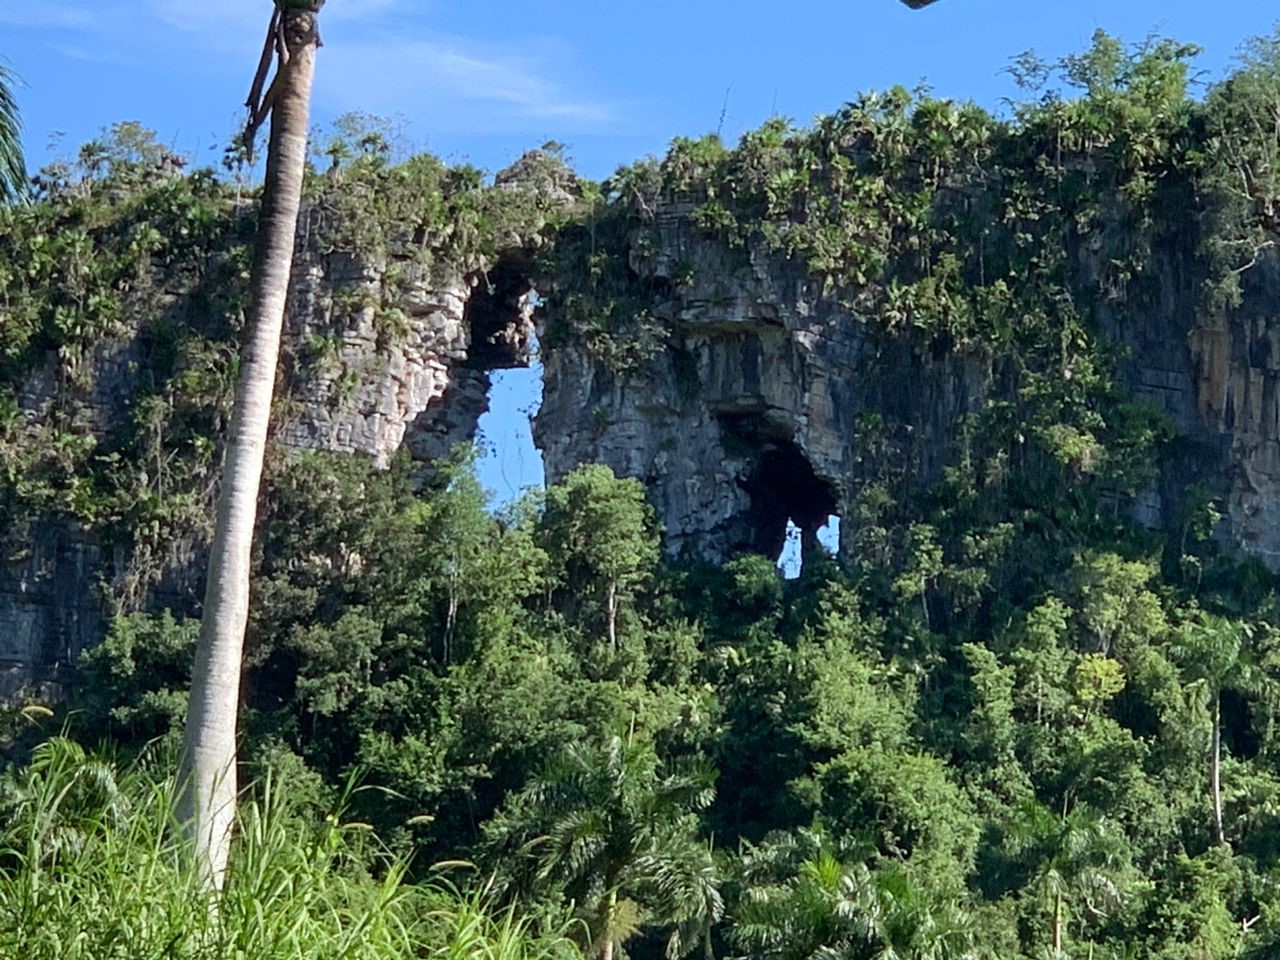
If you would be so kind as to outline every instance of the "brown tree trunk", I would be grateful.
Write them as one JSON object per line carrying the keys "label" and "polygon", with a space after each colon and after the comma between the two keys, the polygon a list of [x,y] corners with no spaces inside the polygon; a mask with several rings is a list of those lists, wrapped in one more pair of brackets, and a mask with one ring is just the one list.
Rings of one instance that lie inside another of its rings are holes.
{"label": "brown tree trunk", "polygon": [[235,405],[230,425],[208,569],[204,607],[185,729],[179,779],[179,818],[194,843],[199,865],[209,886],[220,889],[225,875],[237,795],[236,733],[244,633],[248,615],[251,549],[285,307],[288,294],[305,165],[311,91],[318,38],[317,13],[323,0],[279,2],[287,59],[280,64],[273,108],[259,232],[251,285],[251,304]]}

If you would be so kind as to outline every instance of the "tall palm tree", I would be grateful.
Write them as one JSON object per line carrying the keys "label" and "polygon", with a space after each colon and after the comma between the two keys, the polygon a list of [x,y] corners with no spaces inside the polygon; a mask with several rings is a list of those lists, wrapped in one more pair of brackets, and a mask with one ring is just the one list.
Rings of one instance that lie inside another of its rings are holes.
{"label": "tall palm tree", "polygon": [[1172,647],[1194,706],[1206,718],[1209,729],[1209,788],[1212,811],[1212,833],[1215,844],[1226,845],[1222,798],[1222,694],[1229,689],[1244,693],[1255,692],[1262,680],[1261,671],[1256,667],[1247,642],[1252,636],[1252,626],[1203,613],[1198,618],[1183,625]]}
{"label": "tall palm tree", "polygon": [[512,881],[562,890],[582,911],[590,933],[590,946],[601,960],[613,960],[615,949],[647,922],[668,931],[668,957],[679,957],[701,942],[708,944],[710,927],[723,914],[719,883],[709,849],[697,840],[696,812],[708,806],[714,797],[714,771],[701,766],[663,768],[651,745],[613,737],[602,746],[576,745],[568,749],[543,773],[512,798],[486,828],[488,839]]}
{"label": "tall palm tree", "polygon": [[20,139],[21,125],[14,89],[16,79],[12,72],[0,64],[0,202],[12,202],[25,196],[27,180]]}
{"label": "tall palm tree", "polygon": [[1060,816],[1032,800],[1023,805],[1011,826],[1006,839],[1013,853],[1032,868],[1034,885],[1039,889],[1051,914],[1052,957],[1063,957],[1064,935],[1072,907],[1080,907],[1084,916],[1103,918],[1124,899],[1123,882],[1125,862],[1121,835],[1108,820],[1081,804]]}
{"label": "tall palm tree", "polygon": [[[219,889],[225,874],[237,793],[236,734],[244,634],[248,613],[251,548],[284,313],[289,287],[305,165],[311,91],[318,41],[318,13],[325,0],[277,0],[260,67],[249,98],[248,144],[259,125],[270,115],[271,125],[258,237],[251,283],[251,301],[239,383],[229,433],[207,578],[205,600],[185,729],[180,778],[179,816],[192,837],[208,884]],[[275,80],[263,91],[272,60],[278,62]]]}

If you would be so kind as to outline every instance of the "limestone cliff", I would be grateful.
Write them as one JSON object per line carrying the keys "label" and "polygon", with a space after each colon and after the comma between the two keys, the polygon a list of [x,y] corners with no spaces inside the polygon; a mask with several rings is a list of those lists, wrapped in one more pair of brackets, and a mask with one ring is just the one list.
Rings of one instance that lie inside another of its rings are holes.
{"label": "limestone cliff", "polygon": [[[1057,459],[1068,465],[1061,492],[1090,488],[1101,509],[1120,509],[1150,528],[1176,529],[1191,493],[1217,500],[1224,514],[1216,536],[1280,571],[1280,405],[1275,307],[1280,261],[1266,236],[1232,242],[1256,251],[1229,272],[1236,295],[1217,299],[1208,292],[1220,278],[1205,238],[1228,217],[1207,180],[1193,178],[1174,147],[1145,173],[1101,155],[1060,158],[1038,184],[1022,164],[1041,147],[1042,129],[1008,128],[974,158],[936,157],[897,126],[901,104],[885,99],[852,104],[811,131],[772,134],[728,152],[712,141],[678,141],[667,159],[622,172],[596,218],[613,224],[614,249],[626,272],[610,285],[574,264],[546,283],[548,311],[540,318],[546,391],[535,432],[552,483],[583,461],[599,461],[648,484],[674,551],[720,560],[741,549],[777,555],[789,519],[810,539],[831,514],[842,517],[842,547],[857,546],[868,491],[888,480],[899,503],[924,496],[954,464],[991,477],[1008,464]],[[1126,420],[1155,414],[1172,434],[1150,449],[1146,474],[1125,476],[1148,455],[1122,454],[1108,466],[1095,462]],[[888,126],[906,138],[901,161],[886,164],[875,139]],[[948,136],[965,123],[965,107],[946,106]],[[1135,198],[1126,183],[1151,176],[1158,186]],[[592,317],[577,302],[590,275]],[[874,269],[846,269],[856,258],[869,258]],[[603,322],[620,303],[626,315]],[[1041,188],[1055,195],[1027,202]]]}
{"label": "limestone cliff", "polygon": [[[646,482],[672,551],[720,561],[743,549],[776,556],[790,520],[811,540],[830,515],[839,516],[846,555],[903,549],[926,501],[950,510],[947,497],[992,504],[981,524],[1016,532],[1035,486],[1037,536],[1054,536],[1044,499],[1070,501],[1076,521],[1130,517],[1149,528],[1180,529],[1189,503],[1219,502],[1218,540],[1280,569],[1280,338],[1273,317],[1280,270],[1267,196],[1232,193],[1234,164],[1250,163],[1248,143],[1193,112],[1176,84],[1109,89],[1098,103],[1047,101],[1015,122],[997,121],[975,107],[891,93],[865,97],[801,132],[774,120],[730,151],[713,138],[676,141],[667,157],[624,168],[597,193],[544,153],[531,154],[492,184],[429,159],[319,177],[301,223],[276,429],[277,448],[348,452],[384,465],[403,449],[426,471],[457,442],[473,439],[492,370],[525,363],[535,327],[546,375],[535,435],[552,482],[589,460]],[[15,683],[56,681],[115,609],[162,605],[193,611],[232,374],[251,207],[227,202],[227,186],[155,183],[120,200],[118,185],[92,186],[90,230],[79,194],[36,211],[66,252],[16,272],[4,265],[39,248],[11,230],[0,253],[0,293],[28,304],[4,317],[13,345],[0,356],[0,448],[10,469],[0,491],[6,564],[0,569],[0,670]],[[112,267],[95,288],[64,262],[93,245]],[[1089,125],[1113,109],[1105,136]],[[1182,52],[1160,52],[1176,71]]]}
{"label": "limestone cliff", "polygon": [[[82,649],[102,637],[110,611],[151,606],[196,611],[216,473],[215,444],[230,398],[252,208],[227,202],[220,187],[201,199],[216,223],[200,250],[150,260],[144,273],[132,266],[107,284],[117,322],[100,337],[51,349],[41,344],[40,309],[33,309],[34,342],[8,372],[12,403],[0,439],[11,475],[1,490],[5,561],[0,567],[0,696],[22,685],[58,686]],[[385,467],[402,448],[424,469],[473,437],[487,403],[489,370],[525,364],[532,327],[528,261],[549,215],[572,200],[573,178],[551,159],[535,151],[487,188],[471,182],[454,188],[438,165],[409,185],[357,176],[319,185],[302,210],[273,430],[276,454],[315,449],[364,456]],[[467,238],[458,237],[457,212],[442,216],[440,194],[453,188],[485,217]],[[104,251],[139,227],[110,211],[94,240]],[[169,168],[156,182],[133,188],[145,197],[186,189]],[[50,200],[56,230],[77,198],[66,195]],[[368,207],[390,196],[400,202],[370,223]],[[56,299],[69,282],[56,274],[46,296]],[[21,315],[0,314],[16,333]]]}
{"label": "limestone cliff", "polygon": [[581,462],[601,461],[623,474],[642,478],[653,493],[672,553],[688,546],[695,555],[721,561],[739,549],[778,555],[789,519],[809,535],[847,508],[870,455],[858,423],[870,411],[890,419],[898,440],[907,443],[918,481],[935,476],[948,455],[957,419],[977,409],[988,393],[992,372],[989,358],[957,352],[934,358],[921,357],[906,343],[889,342],[820,291],[796,264],[753,252],[747,261],[690,222],[688,205],[673,201],[657,208],[654,222],[661,240],[656,252],[642,258],[631,249],[630,265],[639,275],[662,280],[682,268],[690,279],[675,290],[662,283],[652,310],[669,324],[669,343],[639,371],[619,375],[577,342],[548,348],[543,353],[546,389],[534,432],[552,483]]}

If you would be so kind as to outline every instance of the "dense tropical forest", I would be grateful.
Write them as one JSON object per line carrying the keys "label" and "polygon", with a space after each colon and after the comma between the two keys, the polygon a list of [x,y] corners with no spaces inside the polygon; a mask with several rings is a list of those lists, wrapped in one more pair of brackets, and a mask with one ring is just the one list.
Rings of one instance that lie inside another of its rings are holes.
{"label": "dense tropical forest", "polygon": [[[665,191],[688,199],[706,231],[788,255],[895,335],[944,351],[979,346],[1011,359],[1011,392],[970,427],[965,453],[926,491],[890,472],[863,487],[840,557],[807,556],[799,578],[783,579],[773,557],[744,554],[718,566],[667,554],[643,485],[595,464],[494,513],[466,448],[424,478],[405,455],[383,471],[361,457],[269,449],[256,537],[240,723],[244,792],[228,875],[213,907],[171,817],[199,619],[156,606],[168,545],[208,537],[210,486],[228,419],[255,223],[254,190],[215,170],[190,171],[136,125],[124,124],[34,179],[34,202],[0,206],[0,547],[15,558],[41,521],[71,521],[131,559],[103,593],[114,614],[106,640],[82,654],[66,701],[19,700],[0,716],[0,956],[25,958],[470,956],[815,960],[822,958],[1218,958],[1280,956],[1280,580],[1214,538],[1219,508],[1207,490],[1189,497],[1178,527],[1151,531],[1124,510],[1174,438],[1158,412],[1124,398],[1097,315],[1172,237],[1212,267],[1203,302],[1228,307],[1274,240],[1280,189],[1280,37],[1256,41],[1234,74],[1204,91],[1189,84],[1195,48],[1163,40],[1130,48],[1102,34],[1092,48],[1059,64],[1017,61],[1026,98],[1002,115],[900,89],[859,99],[804,129],[774,120],[736,145],[678,139],[666,157],[626,167],[564,208],[422,155],[395,163],[376,127],[348,125],[314,148],[303,197],[326,211],[333,246],[392,243],[382,226],[413,217],[425,255],[459,264],[490,254],[514,234],[538,236],[553,332],[544,349],[579,338],[620,370],[662,346],[663,332],[630,309],[644,297],[607,244],[640,224],[647,195]],[[135,327],[143,317],[149,354],[126,420],[105,437],[86,430],[76,391],[96,344]],[[1120,222],[1124,232],[1091,301],[1069,275],[1073,245]],[[52,354],[71,398],[43,422],[23,418],[16,390]],[[176,284],[196,295],[190,317],[146,310]],[[983,205],[949,202],[982,177]]]}

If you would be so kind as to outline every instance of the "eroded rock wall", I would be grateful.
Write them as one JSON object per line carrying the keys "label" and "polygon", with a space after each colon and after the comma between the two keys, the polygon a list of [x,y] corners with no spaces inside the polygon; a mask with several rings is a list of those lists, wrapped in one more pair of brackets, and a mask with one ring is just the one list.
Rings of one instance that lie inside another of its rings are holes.
{"label": "eroded rock wall", "polygon": [[744,549],[777,556],[790,519],[811,539],[832,514],[841,515],[875,453],[860,441],[860,419],[871,412],[893,424],[895,445],[911,460],[913,481],[926,484],[945,463],[958,420],[982,404],[993,376],[988,358],[955,353],[929,358],[918,356],[909,345],[886,340],[830,298],[796,264],[752,251],[747,260],[691,224],[683,206],[674,203],[657,214],[661,245],[657,256],[632,256],[632,269],[663,278],[679,271],[692,279],[652,309],[671,328],[671,345],[636,375],[617,376],[582,346],[570,344],[543,352],[546,390],[534,435],[544,454],[548,482],[556,482],[580,462],[600,462],[648,484],[666,531],[668,549],[718,561]]}
{"label": "eroded rock wall", "polygon": [[[555,307],[538,310],[530,282],[546,285],[527,238],[512,235],[507,253],[480,263],[423,257],[412,229],[392,238],[379,253],[323,246],[312,229],[300,231],[283,366],[284,398],[276,418],[277,440],[286,447],[363,455],[384,466],[403,448],[426,470],[458,443],[472,440],[486,405],[490,370],[525,364],[535,321],[542,329],[545,394],[534,432],[552,483],[583,462],[601,462],[647,483],[666,531],[668,549],[719,561],[742,549],[777,555],[790,520],[811,540],[830,514],[848,518],[867,483],[890,476],[899,499],[928,488],[962,452],[962,424],[1010,389],[1009,359],[979,345],[943,345],[886,333],[879,316],[854,309],[800,262],[757,244],[735,245],[697,223],[693,204],[671,195],[645,211],[644,229],[599,252],[639,279],[649,298],[642,308],[665,332],[643,364],[623,372],[603,361],[587,337],[555,336]],[[1176,430],[1154,482],[1122,505],[1152,528],[1175,523],[1188,489],[1199,483],[1225,507],[1220,537],[1280,570],[1280,326],[1275,322],[1280,260],[1270,252],[1245,274],[1240,304],[1209,314],[1200,306],[1204,272],[1192,238],[1175,229],[1158,243],[1146,271],[1121,297],[1100,297],[1093,323],[1119,349],[1116,374],[1126,393],[1161,407]],[[27,548],[10,554],[0,570],[0,694],[23,684],[57,684],[82,648],[102,635],[107,596],[129,584],[130,556],[71,524],[40,521],[21,533]],[[69,384],[54,358],[28,375],[16,393],[21,418],[36,425],[74,396],[82,435],[109,435],[130,417],[137,379],[148,376],[149,346],[142,334],[101,342],[89,353],[87,375]],[[140,588],[152,605],[197,609],[202,531],[156,560],[163,570]],[[1075,283],[1083,290],[1105,285],[1106,244],[1077,252]],[[149,309],[178,316],[191,305],[182,285],[160,291]],[[573,201],[573,192],[554,182],[548,191],[559,204]],[[846,522],[841,535],[849,545],[857,530]]]}
{"label": "eroded rock wall", "polygon": [[[960,453],[960,423],[1009,386],[1004,362],[983,349],[930,350],[904,337],[885,336],[877,317],[858,315],[791,260],[749,245],[745,256],[692,222],[690,204],[668,199],[654,211],[651,229],[634,234],[628,253],[632,273],[657,291],[648,309],[667,329],[667,347],[638,371],[619,376],[581,343],[562,343],[544,353],[546,392],[534,432],[553,483],[582,461],[599,461],[648,484],[666,530],[669,549],[719,561],[742,549],[777,555],[789,519],[810,539],[831,513],[848,519],[859,489],[886,469],[885,448],[891,446],[899,493],[926,489]],[[1151,271],[1133,283],[1129,297],[1102,303],[1094,320],[1116,349],[1118,382],[1128,395],[1162,409],[1178,435],[1165,449],[1156,481],[1121,506],[1151,528],[1176,524],[1188,491],[1198,484],[1223,505],[1218,537],[1280,571],[1280,326],[1280,259],[1270,254],[1246,274],[1240,305],[1208,316],[1200,307],[1204,272],[1184,236],[1154,252]],[[1083,250],[1077,268],[1082,289],[1095,283],[1103,253]],[[855,530],[845,522],[841,535],[848,542]],[[558,318],[543,316],[544,330]]]}
{"label": "eroded rock wall", "polygon": [[1230,540],[1246,552],[1262,559],[1272,570],[1280,570],[1280,257],[1267,256],[1247,277],[1243,303],[1225,315],[1199,319],[1188,332],[1184,342],[1188,361],[1183,370],[1167,372],[1168,381],[1181,390],[1188,379],[1191,389],[1185,392],[1187,437],[1199,443],[1189,448],[1181,469],[1190,474],[1207,474],[1216,492],[1221,490]]}
{"label": "eroded rock wall", "polygon": [[[402,448],[426,471],[457,444],[470,441],[488,404],[489,370],[526,364],[532,321],[519,237],[512,237],[512,254],[464,264],[422,256],[409,232],[390,243],[386,254],[324,249],[313,230],[302,229],[299,236],[282,353],[282,386],[273,421],[274,440],[285,449],[330,451],[364,456],[385,467]],[[149,568],[141,582],[131,553],[67,518],[47,517],[6,532],[6,562],[0,564],[0,699],[24,687],[48,693],[63,689],[81,650],[102,637],[112,609],[161,606],[188,613],[199,611],[207,522],[147,558]],[[74,409],[69,431],[91,442],[120,431],[135,413],[140,383],[150,376],[147,316],[164,315],[184,324],[196,306],[190,276],[170,275],[138,308],[135,332],[99,343],[83,360],[73,381],[53,352],[15,390],[20,421],[35,437],[41,426]],[[204,490],[206,519],[212,516],[214,486],[212,473]]]}

